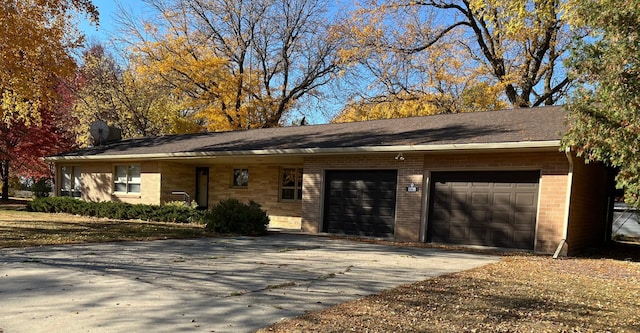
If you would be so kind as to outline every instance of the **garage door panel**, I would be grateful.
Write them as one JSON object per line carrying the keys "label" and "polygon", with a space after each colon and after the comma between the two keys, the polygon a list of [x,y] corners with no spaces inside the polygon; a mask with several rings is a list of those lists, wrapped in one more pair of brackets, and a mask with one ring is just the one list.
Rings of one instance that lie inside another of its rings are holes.
{"label": "garage door panel", "polygon": [[395,206],[395,203],[391,200],[382,199],[376,198],[377,199],[369,198],[363,198],[359,200],[360,206],[365,207],[381,208],[382,207],[387,208],[391,208]]}
{"label": "garage door panel", "polygon": [[[534,226],[535,224],[535,220],[536,214],[533,212],[518,212],[514,217],[514,223],[518,225],[526,226]],[[534,229],[533,227],[531,228]]]}
{"label": "garage door panel", "polygon": [[465,212],[471,208],[469,207],[472,207],[467,200],[467,196],[456,196],[451,202],[449,206],[451,210],[461,211]]}
{"label": "garage door panel", "polygon": [[470,230],[469,228],[457,227],[450,227],[449,229],[449,233],[448,235],[450,239],[459,240],[464,240],[469,238],[469,234],[468,234]]}
{"label": "garage door panel", "polygon": [[492,204],[496,206],[502,205],[505,206],[511,206],[512,202],[511,203],[512,193],[510,192],[496,192],[498,193],[493,193],[492,198]]}
{"label": "garage door panel", "polygon": [[485,205],[489,203],[489,193],[472,193],[471,197],[471,201],[472,205]]}
{"label": "garage door panel", "polygon": [[516,193],[515,203],[517,206],[521,206],[530,207],[535,205],[536,199],[536,194],[532,193]]}
{"label": "garage door panel", "polygon": [[481,245],[532,249],[535,232],[539,175],[539,171],[506,171],[504,172],[447,172],[433,173],[430,191],[430,206],[427,239],[431,241],[459,244]]}
{"label": "garage door panel", "polygon": [[393,208],[380,208],[378,212],[378,216],[386,218],[394,218],[395,216],[395,209]]}
{"label": "garage door panel", "polygon": [[446,221],[450,220],[450,213],[448,210],[444,209],[433,209],[432,212],[433,223],[436,225],[441,224],[447,224],[439,221]]}
{"label": "garage door panel", "polygon": [[513,236],[516,242],[527,242],[531,241],[530,238],[530,232],[528,231],[514,231],[514,232]]}
{"label": "garage door panel", "polygon": [[467,211],[465,210],[451,210],[448,216],[450,221],[462,223],[466,223],[469,222],[469,216]]}
{"label": "garage door panel", "polygon": [[[472,227],[470,228],[469,228],[467,233],[468,237],[465,241],[465,239],[459,239],[457,243],[461,244],[478,245],[482,245],[486,242],[487,234],[485,228],[481,227]],[[467,243],[464,242],[466,241]]]}
{"label": "garage door panel", "polygon": [[326,171],[326,177],[323,228],[323,232],[347,234],[362,236],[387,237],[393,236],[395,227],[395,215],[397,180],[397,170],[339,170],[337,171]]}
{"label": "garage door panel", "polygon": [[508,224],[511,222],[512,218],[512,211],[510,210],[494,209],[492,213],[491,223],[503,223]]}
{"label": "garage door panel", "polygon": [[481,222],[481,223],[487,220],[488,218],[489,211],[485,210],[473,210],[470,212],[471,218],[471,222],[474,223]]}

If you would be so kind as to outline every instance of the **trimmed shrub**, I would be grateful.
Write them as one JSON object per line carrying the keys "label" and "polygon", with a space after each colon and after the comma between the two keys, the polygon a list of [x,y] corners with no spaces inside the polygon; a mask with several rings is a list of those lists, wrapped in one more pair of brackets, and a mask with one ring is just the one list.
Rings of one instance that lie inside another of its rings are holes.
{"label": "trimmed shrub", "polygon": [[88,202],[67,197],[47,197],[43,198],[37,198],[31,201],[27,205],[27,209],[34,212],[55,213],[67,213],[77,215],[108,218],[124,220],[137,219],[149,221],[168,222],[188,223],[192,222],[197,223],[203,223],[205,213],[188,207],[164,206],[137,204],[133,204],[118,202]]}
{"label": "trimmed shrub", "polygon": [[33,194],[36,198],[48,197],[52,189],[51,182],[51,180],[47,178],[41,178],[33,184],[30,188]]}
{"label": "trimmed shrub", "polygon": [[212,207],[205,217],[206,225],[207,230],[219,233],[229,233],[254,236],[267,234],[267,227],[269,223],[269,219],[267,214],[258,203],[251,201],[245,204],[233,198],[221,201]]}

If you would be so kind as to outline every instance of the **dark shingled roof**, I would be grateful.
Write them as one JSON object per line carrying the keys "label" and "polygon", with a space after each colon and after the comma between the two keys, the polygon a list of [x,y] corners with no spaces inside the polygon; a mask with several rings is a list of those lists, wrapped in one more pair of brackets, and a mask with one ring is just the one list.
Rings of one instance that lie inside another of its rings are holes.
{"label": "dark shingled roof", "polygon": [[429,145],[469,144],[550,141],[559,140],[568,128],[565,121],[567,114],[562,106],[547,106],[543,107],[456,114],[447,114],[430,116],[333,124],[249,130],[245,131],[203,133],[130,139],[111,143],[106,145],[78,150],[57,156],[70,158],[88,156],[132,155],[189,153],[224,154],[259,150],[282,151],[300,149],[318,149]]}

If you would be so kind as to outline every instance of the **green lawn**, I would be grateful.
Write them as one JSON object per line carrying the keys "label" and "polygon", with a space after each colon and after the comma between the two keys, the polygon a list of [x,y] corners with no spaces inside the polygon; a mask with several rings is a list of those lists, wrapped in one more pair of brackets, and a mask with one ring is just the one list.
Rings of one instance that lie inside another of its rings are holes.
{"label": "green lawn", "polygon": [[213,235],[205,231],[204,226],[197,224],[185,224],[133,221],[116,221],[107,219],[77,216],[66,214],[52,214],[27,212],[21,205],[11,204],[0,205],[0,248],[37,246],[63,244],[124,241],[188,238],[204,237]]}

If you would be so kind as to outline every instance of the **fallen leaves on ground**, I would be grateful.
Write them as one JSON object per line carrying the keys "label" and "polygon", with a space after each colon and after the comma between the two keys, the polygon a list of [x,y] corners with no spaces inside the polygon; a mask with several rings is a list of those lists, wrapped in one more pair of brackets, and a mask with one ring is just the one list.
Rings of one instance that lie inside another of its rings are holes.
{"label": "fallen leaves on ground", "polygon": [[153,240],[159,239],[198,238],[212,235],[205,230],[203,225],[137,221],[122,221],[91,217],[77,216],[59,213],[35,213],[22,210],[0,209],[0,248],[21,247],[82,243]]}
{"label": "fallen leaves on ground", "polygon": [[556,260],[543,256],[509,255],[499,262],[468,271],[447,275],[400,287],[375,295],[277,323],[258,332],[509,332],[640,332],[640,262],[601,258],[567,258]]}

